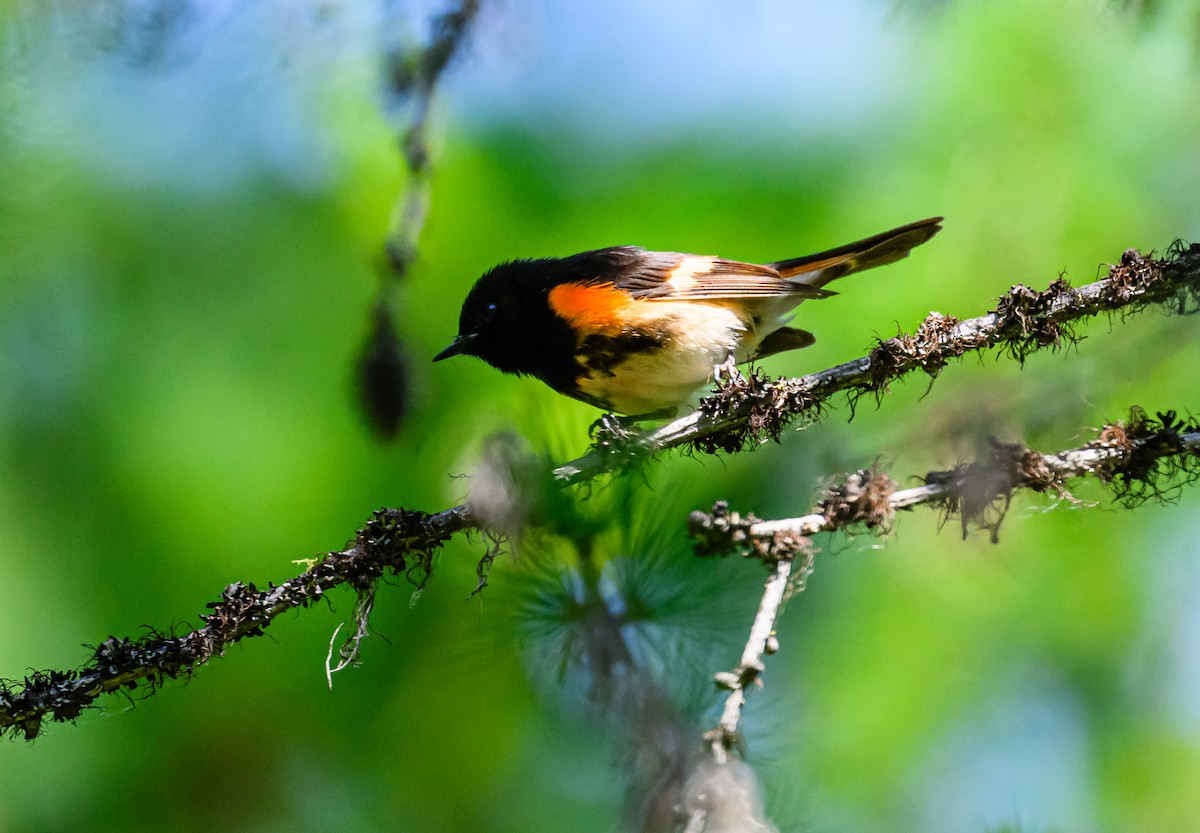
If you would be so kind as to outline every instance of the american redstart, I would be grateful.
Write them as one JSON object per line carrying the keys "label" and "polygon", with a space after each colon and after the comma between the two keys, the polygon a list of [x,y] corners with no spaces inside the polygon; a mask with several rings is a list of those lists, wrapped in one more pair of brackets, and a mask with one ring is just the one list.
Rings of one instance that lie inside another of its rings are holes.
{"label": "american redstart", "polygon": [[790,311],[805,300],[837,294],[821,288],[836,278],[899,260],[940,231],[941,216],[923,220],[820,253],[761,265],[717,258],[620,246],[589,251],[562,258],[516,260],[493,267],[476,282],[462,306],[458,337],[434,361],[461,354],[476,356],[505,373],[536,376],[556,391],[609,411],[645,417],[671,415],[714,376],[715,368],[809,346],[815,341],[811,332],[787,326]]}

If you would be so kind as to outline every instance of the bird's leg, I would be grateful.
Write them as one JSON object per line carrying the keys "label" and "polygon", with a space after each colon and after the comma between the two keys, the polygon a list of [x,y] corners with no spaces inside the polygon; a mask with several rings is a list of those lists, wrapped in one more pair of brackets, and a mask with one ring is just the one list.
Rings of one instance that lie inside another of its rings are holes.
{"label": "bird's leg", "polygon": [[629,433],[635,426],[634,420],[630,418],[624,418],[612,412],[606,412],[589,426],[589,436],[594,439],[598,436],[611,437],[620,437]]}
{"label": "bird's leg", "polygon": [[639,431],[639,422],[669,419],[674,417],[679,409],[675,407],[671,407],[652,412],[634,415],[621,416],[611,412],[605,413],[589,426],[589,436],[595,439],[599,436],[610,438],[627,438]]}

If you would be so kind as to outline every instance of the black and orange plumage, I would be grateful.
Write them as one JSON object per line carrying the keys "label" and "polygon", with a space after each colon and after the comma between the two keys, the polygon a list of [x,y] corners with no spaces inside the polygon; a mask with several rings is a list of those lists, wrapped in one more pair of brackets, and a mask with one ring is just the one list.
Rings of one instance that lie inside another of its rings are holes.
{"label": "black and orange plumage", "polygon": [[897,261],[940,231],[941,216],[893,229],[834,249],[764,265],[672,252],[653,252],[632,245],[593,250],[563,258],[517,260],[494,267],[479,279],[462,305],[458,338],[434,358],[435,362],[459,354],[475,355],[503,372],[537,377],[556,391],[610,411],[635,415],[672,413],[713,376],[714,368],[730,361],[737,363],[811,345],[815,337],[806,330],[789,327],[790,313],[802,301],[836,294],[822,288],[836,278]]}

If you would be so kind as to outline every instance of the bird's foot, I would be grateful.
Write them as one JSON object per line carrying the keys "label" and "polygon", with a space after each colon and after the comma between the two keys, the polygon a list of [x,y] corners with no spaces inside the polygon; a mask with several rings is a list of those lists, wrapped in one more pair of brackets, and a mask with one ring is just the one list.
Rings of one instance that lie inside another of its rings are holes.
{"label": "bird's foot", "polygon": [[621,436],[626,435],[636,428],[634,418],[620,416],[610,411],[601,416],[590,425],[588,431],[590,437],[595,438],[599,435],[606,436]]}
{"label": "bird's foot", "polygon": [[715,382],[718,387],[722,386],[725,382],[734,380],[741,376],[740,372],[737,368],[734,356],[730,355],[720,364],[714,366],[713,377]]}
{"label": "bird's foot", "polygon": [[615,469],[622,468],[644,457],[646,453],[638,444],[641,433],[636,421],[643,417],[621,417],[612,413],[605,413],[588,428],[593,449],[607,461]]}

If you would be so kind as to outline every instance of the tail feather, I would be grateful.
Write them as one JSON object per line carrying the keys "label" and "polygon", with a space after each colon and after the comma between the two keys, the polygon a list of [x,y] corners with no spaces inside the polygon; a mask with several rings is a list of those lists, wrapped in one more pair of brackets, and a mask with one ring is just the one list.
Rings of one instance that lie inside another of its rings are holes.
{"label": "tail feather", "polygon": [[815,254],[768,264],[782,276],[795,282],[818,288],[833,280],[855,272],[888,264],[906,257],[912,249],[926,242],[941,230],[942,217],[934,217],[903,226],[839,247]]}

